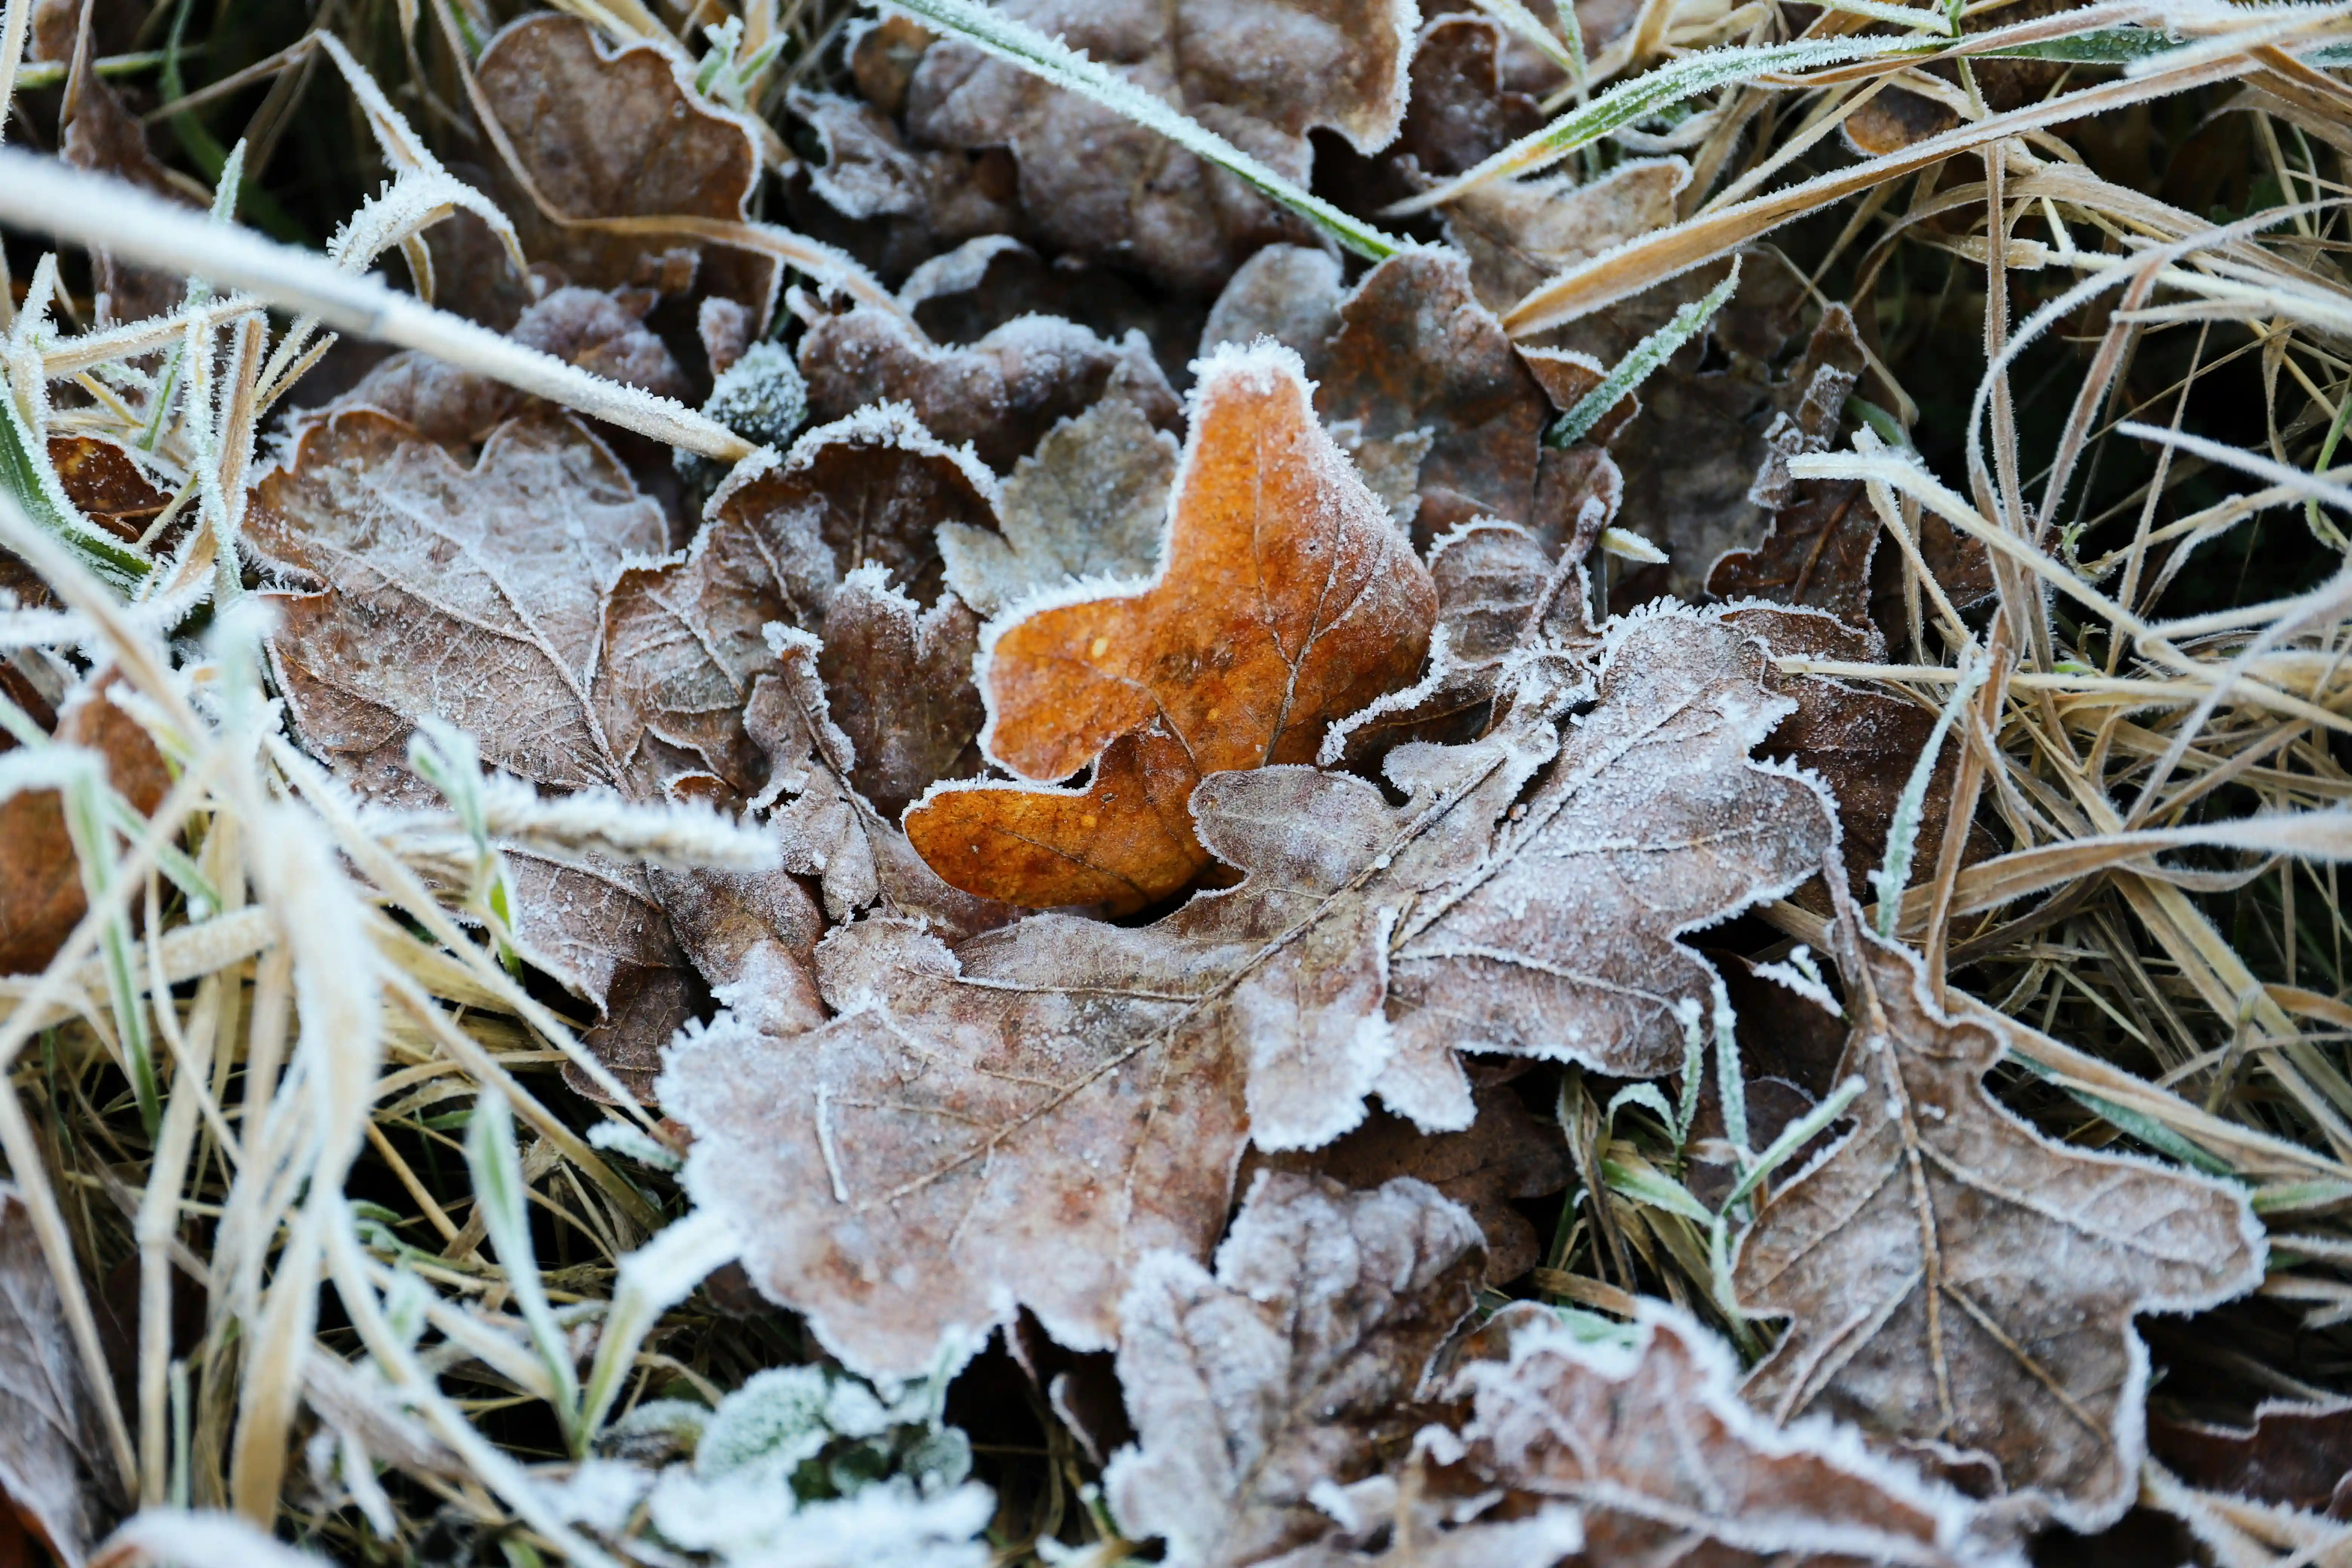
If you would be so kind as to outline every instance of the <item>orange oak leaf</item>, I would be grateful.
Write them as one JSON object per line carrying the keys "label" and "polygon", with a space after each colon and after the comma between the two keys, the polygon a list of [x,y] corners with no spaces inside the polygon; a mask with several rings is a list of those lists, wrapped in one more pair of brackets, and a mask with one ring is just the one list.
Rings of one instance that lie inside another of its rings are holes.
{"label": "orange oak leaf", "polygon": [[1219,772],[1311,760],[1331,722],[1413,678],[1424,656],[1437,597],[1429,574],[1315,418],[1298,357],[1285,348],[1223,349],[1202,365],[1157,577],[1138,586],[1086,584],[993,623],[983,634],[982,686],[990,718],[982,740],[990,756],[1031,781],[1063,779],[1099,757],[1093,780],[1081,791],[992,783],[939,786],[907,814],[908,837],[944,879],[976,894],[1034,907],[1099,902],[1133,908],[1178,889],[1208,860],[1181,808],[1194,782]]}
{"label": "orange oak leaf", "polygon": [[1852,1029],[1838,1072],[1865,1079],[1851,1135],[1773,1194],[1739,1246],[1732,1279],[1750,1311],[1791,1319],[1788,1333],[1744,1386],[1748,1400],[1782,1423],[1818,1411],[1856,1424],[1874,1444],[1989,1459],[2011,1494],[2030,1494],[2073,1529],[2095,1531],[2123,1514],[2136,1493],[2144,1454],[2148,1357],[2130,1321],[2137,1311],[2200,1310],[2254,1288],[2264,1275],[2261,1228],[2238,1189],[2146,1161],[2060,1147],[2002,1109],[1980,1080],[2026,1029],[1956,993],[1950,1012],[1934,1001],[1917,957],[1868,931],[1839,887],[1836,934]]}

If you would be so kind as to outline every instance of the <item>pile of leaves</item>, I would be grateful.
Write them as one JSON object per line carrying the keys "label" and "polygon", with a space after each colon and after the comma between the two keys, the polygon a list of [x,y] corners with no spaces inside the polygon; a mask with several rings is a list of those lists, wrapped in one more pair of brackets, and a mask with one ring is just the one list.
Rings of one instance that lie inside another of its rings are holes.
{"label": "pile of leaves", "polygon": [[0,1558],[97,1563],[1414,1565],[2337,1562],[2352,1542],[2352,985],[2335,867],[2350,858],[2352,288],[2336,225],[2352,185],[2352,5],[1442,0],[333,0],[199,10],[188,0],[0,1]]}

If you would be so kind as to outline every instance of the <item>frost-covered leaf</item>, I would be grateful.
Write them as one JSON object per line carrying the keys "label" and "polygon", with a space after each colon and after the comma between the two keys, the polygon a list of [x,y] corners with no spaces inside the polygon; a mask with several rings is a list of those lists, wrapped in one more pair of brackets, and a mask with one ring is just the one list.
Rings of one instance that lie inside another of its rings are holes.
{"label": "frost-covered leaf", "polygon": [[1127,397],[1112,395],[1048,432],[1034,455],[1021,458],[1002,489],[999,533],[961,523],[942,524],[940,542],[950,584],[981,616],[991,616],[1036,592],[1057,589],[1081,579],[1148,578],[1154,569],[1177,463],[1178,445]]}
{"label": "frost-covered leaf", "polygon": [[1421,510],[1415,524],[1416,538],[1427,538],[1476,516],[1491,516],[1525,525],[1532,521],[1541,430],[1551,416],[1551,405],[1496,320],[1474,296],[1465,262],[1451,251],[1422,248],[1375,266],[1339,306],[1339,326],[1328,343],[1315,405],[1324,420],[1357,422],[1367,438],[1391,438],[1416,429],[1429,429],[1434,437],[1420,466]]}
{"label": "frost-covered leaf", "polygon": [[1474,1109],[1454,1046],[1582,1060],[1616,1074],[1657,1074],[1683,1060],[1678,1006],[1709,995],[1713,973],[1674,933],[1718,920],[1807,876],[1832,842],[1832,818],[1813,788],[1746,760],[1788,704],[1764,687],[1760,647],[1713,617],[1677,613],[1636,620],[1613,643],[1598,707],[1561,741],[1556,721],[1575,692],[1528,671],[1503,723],[1481,742],[1400,747],[1386,761],[1403,805],[1364,779],[1291,765],[1218,772],[1193,787],[1192,805],[1202,844],[1244,878],[1140,930],[1063,915],[1036,916],[950,946],[906,922],[871,920],[832,931],[817,950],[820,984],[835,1018],[808,1034],[775,1034],[727,1017],[672,1054],[661,1092],[697,1137],[685,1178],[698,1201],[730,1215],[747,1239],[745,1267],[767,1296],[797,1310],[850,1365],[878,1373],[917,1370],[945,1334],[984,1331],[1027,1306],[1063,1344],[1097,1350],[1116,1340],[1115,1305],[1140,1256],[1157,1247],[1204,1258],[1221,1229],[1244,1139],[1270,1150],[1317,1148],[1359,1123],[1368,1092],[1433,1130],[1468,1126]]}
{"label": "frost-covered leaf", "polygon": [[14,1184],[0,1184],[0,1507],[8,1508],[68,1568],[78,1568],[124,1506],[98,1401],[113,1391],[92,1389],[66,1322],[61,1298],[26,1205]]}
{"label": "frost-covered leaf", "polygon": [[2062,1148],[2003,1109],[1980,1081],[2023,1028],[1980,1005],[1937,1006],[1916,956],[1868,931],[1847,902],[1835,929],[1852,1029],[1838,1073],[1865,1078],[1850,1136],[1775,1193],[1738,1247],[1734,1286],[1748,1310],[1790,1320],[1787,1333],[1744,1389],[1749,1401],[1782,1423],[1816,1411],[1853,1423],[1880,1446],[1928,1445],[1991,1461],[2011,1492],[2032,1494],[2075,1529],[2096,1529],[2118,1517],[2133,1499],[2144,1452],[2147,1353],[2130,1322],[2137,1311],[2196,1310],[2250,1289],[2263,1279],[2263,1235],[2240,1190],[2142,1160]]}
{"label": "frost-covered leaf", "polygon": [[974,771],[960,764],[982,726],[985,711],[971,674],[980,630],[980,619],[951,592],[925,612],[888,584],[880,566],[871,563],[853,569],[836,592],[825,616],[818,668],[825,682],[831,713],[855,751],[850,781],[885,818],[895,818],[914,797],[937,780]]}
{"label": "frost-covered leaf", "polygon": [[2148,1439],[2153,1457],[2188,1483],[2205,1491],[2250,1498],[2342,1520],[2352,1518],[2352,1401],[2303,1402],[2268,1398],[2255,1407],[2246,1426],[2167,1418],[2150,1412]]}
{"label": "frost-covered leaf", "polygon": [[1996,1545],[1971,1537],[1972,1509],[1963,1498],[1866,1452],[1853,1432],[1818,1419],[1777,1430],[1737,1396],[1738,1364],[1729,1349],[1683,1310],[1644,1300],[1629,1346],[1600,1342],[1569,1330],[1545,1310],[1521,1303],[1487,1331],[1504,1342],[1496,1357],[1467,1361],[1448,1394],[1472,1402],[1473,1415],[1463,1430],[1469,1467],[1511,1492],[1576,1503],[1583,1512],[1584,1562],[1599,1564],[1698,1562],[1727,1568],[1840,1568],[1862,1563],[1944,1568],[2018,1561]]}
{"label": "frost-covered leaf", "polygon": [[[1010,147],[1018,162],[1022,205],[1039,235],[1055,248],[1139,267],[1166,286],[1212,290],[1258,245],[1297,236],[1300,226],[1239,180],[1111,109],[957,41],[928,49],[910,80],[907,121],[917,141],[954,148]],[[1407,67],[1419,18],[1410,0],[1181,0],[1167,5],[1101,5],[1087,0],[1008,0],[993,8],[1108,67],[1298,185],[1306,184],[1311,161],[1307,131],[1327,126],[1368,153],[1393,138],[1404,110]]]}
{"label": "frost-covered leaf", "polygon": [[1324,250],[1292,245],[1270,245],[1258,250],[1233,274],[1212,308],[1200,342],[1200,357],[1205,358],[1224,344],[1247,347],[1262,336],[1270,337],[1298,353],[1310,380],[1322,380],[1326,343],[1339,328],[1339,308],[1345,292],[1340,261]]}
{"label": "frost-covered leaf", "polygon": [[1205,862],[1178,809],[1197,779],[1218,772],[1312,758],[1328,723],[1411,678],[1421,662],[1435,599],[1426,571],[1315,419],[1296,356],[1272,345],[1219,353],[1202,366],[1158,574],[1140,584],[1078,584],[989,626],[982,639],[989,756],[1030,780],[1056,781],[1097,761],[1095,778],[1082,790],[981,783],[937,789],[907,816],[908,836],[942,878],[974,893],[1034,907],[1107,901],[1130,909],[1177,889]]}
{"label": "frost-covered leaf", "polygon": [[676,236],[609,231],[561,221],[676,216],[741,223],[761,169],[759,144],[749,121],[691,92],[671,54],[647,42],[611,47],[593,25],[578,17],[542,13],[522,16],[493,37],[475,68],[482,94],[551,216],[499,163],[493,191],[533,260],[554,263],[572,283],[601,289],[630,286],[730,298],[764,323],[777,287],[779,268],[769,257]]}
{"label": "frost-covered leaf", "polygon": [[1158,426],[1175,423],[1177,401],[1141,333],[1133,331],[1116,343],[1057,316],[1026,316],[998,327],[970,346],[941,346],[929,342],[907,321],[869,306],[819,321],[803,339],[799,355],[814,418],[838,420],[879,400],[903,403],[935,437],[951,447],[969,445],[982,462],[1001,474],[1034,448],[1055,424],[1086,410],[1116,388]]}
{"label": "frost-covered leaf", "polygon": [[1666,226],[1676,219],[1675,198],[1691,179],[1689,167],[1679,157],[1629,161],[1591,184],[1579,185],[1563,176],[1494,182],[1471,191],[1444,208],[1447,237],[1470,258],[1472,279],[1480,300],[1492,311],[1507,310],[1554,274],[1638,236]]}
{"label": "frost-covered leaf", "polygon": [[1362,1125],[1320,1151],[1262,1158],[1268,1168],[1318,1174],[1361,1191],[1403,1176],[1424,1182],[1468,1211],[1486,1237],[1486,1280],[1499,1285],[1517,1279],[1541,1260],[1541,1244],[1534,1226],[1515,1205],[1515,1201],[1549,1196],[1566,1187],[1572,1174],[1565,1139],[1556,1127],[1532,1115],[1511,1089],[1500,1085],[1475,1093],[1476,1119],[1471,1127],[1456,1132],[1423,1133],[1404,1119],[1376,1109]]}
{"label": "frost-covered leaf", "polygon": [[1122,1304],[1118,1370],[1140,1443],[1114,1456],[1105,1474],[1105,1495],[1126,1533],[1163,1538],[1175,1568],[1240,1568],[1328,1534],[1334,1522],[1319,1500],[1378,1471],[1383,1446],[1398,1446],[1418,1422],[1411,1403],[1439,1345],[1470,1310],[1483,1262],[1479,1230],[1467,1214],[1425,1184],[1402,1177],[1366,1193],[1307,1176],[1268,1173],[1255,1186],[1217,1256],[1214,1276],[1187,1255],[1160,1252],[1144,1259]]}

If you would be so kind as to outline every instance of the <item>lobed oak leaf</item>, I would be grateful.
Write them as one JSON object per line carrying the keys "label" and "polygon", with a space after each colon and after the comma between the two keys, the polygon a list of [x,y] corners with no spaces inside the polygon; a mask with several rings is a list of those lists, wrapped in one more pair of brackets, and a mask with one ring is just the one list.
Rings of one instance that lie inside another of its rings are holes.
{"label": "lobed oak leaf", "polygon": [[1178,461],[1178,444],[1127,397],[1112,395],[1049,430],[1033,455],[1021,458],[1002,488],[999,532],[955,522],[941,525],[939,540],[949,583],[975,611],[991,617],[1021,600],[1083,579],[1148,578],[1153,572]]}
{"label": "lobed oak leaf", "polygon": [[1219,353],[1202,364],[1157,575],[1104,596],[1040,602],[983,631],[982,686],[991,714],[982,740],[990,755],[1028,779],[1056,780],[1097,761],[1093,781],[1076,791],[978,783],[937,788],[907,815],[908,837],[944,879],[978,894],[1035,906],[1097,902],[1133,908],[1179,889],[1208,858],[1182,820],[1180,803],[1202,776],[1311,758],[1330,722],[1409,679],[1421,662],[1435,603],[1428,574],[1315,419],[1296,355],[1268,345]]}
{"label": "lobed oak leaf", "polygon": [[[908,83],[908,125],[918,142],[963,149],[1009,147],[1017,162],[1021,204],[1040,237],[1055,249],[1137,267],[1170,289],[1205,292],[1217,287],[1249,253],[1270,240],[1297,237],[1300,226],[1244,184],[1113,110],[951,40],[929,48]],[[1091,0],[1009,0],[1003,10],[1127,77],[1138,89],[1169,101],[1287,177],[1307,184],[1312,156],[1307,132],[1328,127],[1368,153],[1393,139],[1405,109],[1406,76],[1419,18],[1412,0],[1178,0],[1167,5],[1102,5]]]}
{"label": "lobed oak leaf", "polygon": [[1466,1213],[1427,1184],[1404,1177],[1360,1193],[1310,1176],[1269,1173],[1259,1177],[1217,1254],[1214,1276],[1187,1255],[1160,1252],[1144,1259],[1122,1304],[1118,1371],[1140,1442],[1113,1456],[1104,1476],[1105,1496],[1126,1533],[1163,1538],[1173,1568],[1239,1568],[1314,1542],[1333,1531],[1333,1496],[1379,1472],[1383,1448],[1401,1445],[1419,1418],[1412,1402],[1439,1346],[1471,1310],[1483,1263],[1480,1232]]}
{"label": "lobed oak leaf", "polygon": [[1773,1194],[1738,1246],[1732,1279],[1740,1301],[1756,1313],[1790,1319],[1787,1334],[1745,1384],[1747,1398],[1781,1422],[1818,1410],[1853,1423],[1881,1447],[1925,1447],[1990,1461],[2011,1494],[2027,1494],[2072,1528],[2092,1531],[2119,1518],[2135,1497],[2145,1444],[2147,1352],[2130,1322],[2135,1312],[2197,1310],[2252,1289],[2263,1277],[2263,1233],[2239,1190],[2150,1162],[2060,1147],[2004,1110],[1980,1081],[2024,1028],[1979,1005],[1937,1005],[1916,957],[1866,930],[1841,889],[1836,936],[1852,1028],[1839,1072],[1865,1079],[1850,1135]]}
{"label": "lobed oak leaf", "polygon": [[722,246],[700,247],[691,237],[596,226],[597,221],[673,216],[742,223],[761,174],[761,150],[751,121],[690,92],[671,53],[647,42],[609,47],[593,24],[574,16],[542,14],[521,16],[492,37],[474,68],[480,93],[547,211],[501,160],[494,193],[531,258],[558,266],[570,282],[601,289],[632,286],[728,298],[743,306],[757,325],[768,321],[781,270],[773,258]]}
{"label": "lobed oak leaf", "polygon": [[1596,1343],[1530,1303],[1512,1306],[1481,1331],[1496,1353],[1463,1363],[1446,1393],[1473,1407],[1463,1431],[1467,1467],[1511,1493],[1576,1504],[1582,1512],[1585,1540],[1580,1562],[1601,1565],[1702,1562],[1713,1568],[1856,1568],[1864,1563],[1943,1568],[2019,1561],[2010,1551],[1973,1531],[1974,1511],[1963,1497],[1866,1452],[1853,1432],[1817,1419],[1776,1430],[1737,1396],[1738,1363],[1725,1345],[1683,1310],[1644,1299],[1625,1344]]}
{"label": "lobed oak leaf", "polygon": [[[817,951],[819,983],[835,1018],[803,1035],[769,1032],[728,1019],[672,1053],[660,1092],[698,1139],[685,1178],[698,1201],[730,1215],[750,1241],[744,1264],[764,1294],[794,1310],[849,1363],[880,1374],[919,1370],[945,1334],[982,1330],[1028,1308],[1063,1344],[1097,1350],[1115,1342],[1117,1302],[1141,1256],[1159,1247],[1202,1258],[1221,1229],[1244,1140],[1271,1151],[1318,1148],[1360,1122],[1369,1093],[1432,1131],[1468,1126],[1475,1107],[1454,1047],[1582,1060],[1615,1074],[1656,1074],[1682,1060],[1678,1005],[1709,994],[1713,972],[1675,936],[1785,889],[1809,873],[1835,838],[1827,806],[1807,782],[1748,762],[1748,752],[1789,707],[1765,686],[1760,647],[1717,617],[1682,612],[1637,618],[1609,647],[1599,706],[1561,742],[1557,720],[1580,691],[1556,667],[1531,663],[1495,731],[1465,746],[1401,746],[1386,761],[1403,805],[1364,779],[1291,764],[1214,773],[1192,789],[1201,841],[1243,878],[1139,930],[1052,913],[949,944],[903,921],[870,920],[834,931]],[[837,742],[805,727],[809,775]],[[835,792],[835,820],[855,808],[854,792]]]}
{"label": "lobed oak leaf", "polygon": [[[14,1184],[0,1184],[0,1513],[8,1513],[66,1568],[79,1568],[124,1506],[99,1402],[114,1392],[92,1387],[66,1321],[63,1303],[26,1204]],[[12,1542],[21,1561],[40,1561],[40,1550],[26,1552],[20,1534]],[[9,1547],[11,1531],[0,1529],[0,1548]]]}
{"label": "lobed oak leaf", "polygon": [[877,401],[900,401],[940,442],[970,445],[982,462],[999,473],[1008,469],[1062,419],[1081,413],[1115,388],[1137,404],[1156,426],[1174,423],[1176,398],[1142,334],[1132,330],[1116,342],[1057,316],[1029,316],[1003,324],[970,345],[933,345],[908,321],[868,306],[818,321],[803,338],[798,354],[814,418],[838,420]]}

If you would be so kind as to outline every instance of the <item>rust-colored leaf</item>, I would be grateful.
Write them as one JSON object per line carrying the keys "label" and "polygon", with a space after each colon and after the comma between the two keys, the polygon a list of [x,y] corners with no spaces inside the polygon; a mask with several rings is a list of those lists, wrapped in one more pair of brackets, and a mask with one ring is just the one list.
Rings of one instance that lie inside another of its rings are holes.
{"label": "rust-colored leaf", "polygon": [[67,496],[84,518],[124,542],[136,542],[173,499],[123,447],[96,437],[52,435],[47,441],[47,455]]}
{"label": "rust-colored leaf", "polygon": [[1963,1498],[1863,1452],[1851,1433],[1817,1421],[1778,1431],[1738,1398],[1738,1363],[1727,1348],[1683,1310],[1644,1300],[1629,1346],[1593,1342],[1528,1303],[1510,1308],[1482,1336],[1502,1342],[1495,1357],[1469,1360],[1456,1374],[1452,1395],[1472,1400],[1475,1413],[1464,1431],[1470,1468],[1514,1492],[1580,1506],[1585,1532],[1583,1562],[1601,1564],[1699,1563],[1730,1568],[1852,1568],[1863,1563],[1945,1568],[2019,1561],[1998,1543],[1971,1536],[1972,1510]]}
{"label": "rust-colored leaf", "polygon": [[2343,1520],[2352,1519],[2352,1401],[2305,1403],[2271,1398],[2257,1405],[2246,1427],[2169,1418],[2150,1412],[2148,1438],[2153,1456],[2190,1485],[2208,1491],[2254,1499]]}
{"label": "rust-colored leaf", "polygon": [[1258,1179],[1217,1257],[1214,1275],[1183,1254],[1159,1253],[1144,1260],[1122,1305],[1118,1370],[1140,1442],[1113,1457],[1104,1478],[1105,1494],[1126,1532],[1165,1540],[1167,1563],[1185,1568],[1243,1568],[1331,1533],[1330,1498],[1381,1468],[1381,1448],[1401,1447],[1418,1421],[1411,1403],[1439,1345],[1470,1310],[1483,1260],[1479,1231],[1467,1214],[1429,1185],[1405,1177],[1361,1193],[1308,1176],[1271,1173]]}
{"label": "rust-colored leaf", "polygon": [[1203,366],[1158,576],[1136,589],[1035,609],[983,635],[988,753],[1030,780],[1062,779],[1100,756],[1094,779],[1081,791],[988,784],[942,787],[908,814],[907,830],[919,849],[950,882],[981,895],[1035,906],[1106,901],[1132,908],[1179,889],[1207,858],[1172,806],[1207,774],[1313,758],[1329,723],[1412,678],[1423,659],[1435,593],[1411,549],[1316,421],[1296,356],[1271,347],[1222,353]]}
{"label": "rust-colored leaf", "polygon": [[1916,956],[1866,931],[1846,900],[1836,931],[1851,1031],[1839,1074],[1864,1077],[1851,1135],[1774,1194],[1739,1246],[1733,1279],[1750,1310],[1790,1319],[1788,1333],[1747,1384],[1747,1397],[1780,1422],[1820,1411],[1853,1423],[1880,1446],[1931,1445],[1990,1460],[2011,1493],[2032,1493],[2071,1527],[2090,1531],[2115,1521],[2136,1495],[2144,1442],[2147,1355],[2130,1321],[2137,1311],[2196,1310],[2250,1289],[2263,1279],[2263,1235],[2240,1190],[2145,1161],[2062,1148],[2009,1112],[1985,1089],[1981,1077],[2025,1031],[1979,1004],[1937,1006]]}

